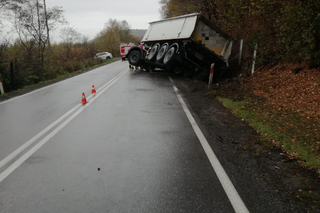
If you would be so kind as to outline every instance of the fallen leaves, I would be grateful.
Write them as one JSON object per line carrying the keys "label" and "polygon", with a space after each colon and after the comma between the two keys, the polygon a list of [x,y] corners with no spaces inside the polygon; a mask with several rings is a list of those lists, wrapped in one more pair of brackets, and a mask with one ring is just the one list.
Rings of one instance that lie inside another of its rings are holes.
{"label": "fallen leaves", "polygon": [[[250,91],[253,95],[267,99],[267,101],[275,111],[280,111],[284,109],[294,110],[298,111],[307,118],[315,118],[320,122],[320,112],[319,108],[320,104],[320,69],[309,69],[305,66],[297,64],[284,64],[276,66],[271,69],[261,70],[246,80],[243,86],[246,91]],[[302,69],[299,73],[295,74],[291,71],[300,66]]]}
{"label": "fallen leaves", "polygon": [[[305,66],[298,64],[282,64],[269,69],[260,70],[250,77],[241,82],[234,82],[229,84],[221,85],[217,93],[219,96],[226,97],[236,101],[242,96],[242,100],[246,100],[245,104],[240,106],[242,110],[249,111],[257,119],[273,129],[273,135],[278,133],[284,135],[278,137],[279,142],[272,142],[280,146],[282,150],[286,151],[286,156],[290,158],[297,159],[302,158],[301,162],[305,165],[305,159],[308,159],[308,165],[312,165],[316,168],[320,168],[320,148],[319,144],[320,138],[320,69],[309,69]],[[261,133],[264,137],[273,139],[271,135],[262,131]],[[294,75],[293,70],[298,67],[302,69]],[[284,147],[284,140],[288,141]],[[313,156],[311,160],[310,156]]]}

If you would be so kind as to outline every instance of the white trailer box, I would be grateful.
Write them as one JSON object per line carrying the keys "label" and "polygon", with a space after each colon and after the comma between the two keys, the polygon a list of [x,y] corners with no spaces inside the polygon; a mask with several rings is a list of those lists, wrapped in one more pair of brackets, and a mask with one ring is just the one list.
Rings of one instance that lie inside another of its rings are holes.
{"label": "white trailer box", "polygon": [[231,53],[232,43],[231,37],[227,35],[221,30],[213,24],[207,21],[198,13],[193,13],[195,14],[190,14],[167,19],[148,23],[151,24],[150,25],[142,40],[144,42],[163,41],[177,39],[192,39],[197,42],[202,44],[204,47],[213,52],[218,56],[226,63],[229,58]]}
{"label": "white trailer box", "polygon": [[143,38],[142,41],[147,48],[134,47],[129,50],[127,57],[130,64],[135,66],[139,66],[146,70],[152,70],[158,68],[167,70],[179,74],[184,73],[185,76],[200,73],[208,74],[212,64],[215,64],[215,76],[222,76],[216,72],[224,70],[231,54],[232,42],[232,38],[213,23],[212,23],[199,13],[189,14],[158,21],[150,22],[150,25]]}

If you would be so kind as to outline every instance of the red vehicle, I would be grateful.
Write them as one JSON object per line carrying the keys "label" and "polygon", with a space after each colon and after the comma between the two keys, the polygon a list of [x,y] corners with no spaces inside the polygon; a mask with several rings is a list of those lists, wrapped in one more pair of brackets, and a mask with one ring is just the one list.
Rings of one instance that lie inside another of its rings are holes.
{"label": "red vehicle", "polygon": [[136,46],[132,43],[121,43],[120,48],[120,55],[122,60],[125,60],[127,58],[127,54],[130,48],[133,48],[131,47]]}

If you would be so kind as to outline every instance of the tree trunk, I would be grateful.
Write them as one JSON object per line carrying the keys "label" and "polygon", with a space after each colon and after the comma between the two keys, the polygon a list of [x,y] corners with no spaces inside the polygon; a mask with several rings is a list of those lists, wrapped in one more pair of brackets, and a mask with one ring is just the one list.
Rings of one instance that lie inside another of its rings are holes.
{"label": "tree trunk", "polygon": [[40,17],[39,0],[37,0],[37,11],[38,27],[38,31],[37,35],[38,37],[39,53],[39,57],[41,61],[42,58],[42,46],[41,31],[41,26]]}
{"label": "tree trunk", "polygon": [[48,24],[48,19],[46,7],[46,0],[43,0],[44,4],[45,19],[47,31],[47,38],[49,50],[51,46],[50,39],[49,31],[50,31]]}

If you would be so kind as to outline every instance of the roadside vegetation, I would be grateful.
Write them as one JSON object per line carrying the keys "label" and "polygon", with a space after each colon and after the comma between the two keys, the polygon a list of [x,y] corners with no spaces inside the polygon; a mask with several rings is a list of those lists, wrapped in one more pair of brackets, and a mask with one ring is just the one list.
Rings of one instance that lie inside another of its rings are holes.
{"label": "roadside vegetation", "polygon": [[46,80],[39,81],[39,82],[26,85],[18,89],[12,90],[9,92],[4,94],[0,94],[0,101],[4,100],[9,99],[16,96],[17,95],[21,95],[31,91],[60,81],[83,73],[91,70],[92,69],[111,63],[121,59],[118,57],[116,57],[109,60],[96,59],[97,63],[98,64],[93,66],[83,67],[83,68],[73,72],[66,72],[63,74],[58,75],[54,78],[53,78]]}
{"label": "roadside vegetation", "polygon": [[270,69],[263,69],[259,71],[252,76],[241,82],[235,82],[228,84],[221,84],[218,88],[214,89],[216,97],[228,108],[235,114],[239,116],[251,124],[262,136],[262,140],[267,141],[270,145],[278,147],[287,153],[288,158],[296,161],[308,168],[316,169],[320,174],[320,113],[318,109],[320,102],[320,96],[318,92],[320,88],[320,73],[318,69],[310,69],[306,66],[298,73],[291,72],[296,66],[287,65],[277,65]]}
{"label": "roadside vegetation", "polygon": [[[252,125],[261,135],[261,139],[267,148],[279,147],[285,152],[289,160],[297,161],[303,166],[316,170],[320,173],[320,113],[319,109],[320,103],[320,14],[320,2],[307,0],[285,0],[281,1],[269,0],[204,0],[199,2],[175,0],[160,0],[162,16],[167,18],[199,11],[210,20],[233,37],[235,41],[243,39],[245,44],[241,66],[232,67],[232,77],[228,75],[228,81],[217,82],[216,86],[205,92],[204,96],[208,98],[215,97],[234,113]],[[251,75],[252,57],[256,44],[258,48],[256,64],[257,71]],[[230,64],[238,64],[238,55],[233,55],[230,59]]]}
{"label": "roadside vegetation", "polygon": [[274,65],[281,61],[298,62],[304,62],[310,67],[319,67],[320,63],[320,1],[316,0],[283,0],[279,1],[275,0],[208,0],[197,1],[187,0],[160,0],[162,16],[166,18],[196,12],[200,12],[224,31],[231,35],[235,40],[244,39],[244,43],[248,45],[245,51],[245,57],[251,57],[256,44],[258,45],[258,65]]}
{"label": "roadside vegetation", "polygon": [[[46,8],[46,0],[30,0],[26,1],[14,0],[0,0],[0,76],[6,93],[19,90],[32,85],[50,81],[74,74],[106,62],[93,57],[99,52],[110,52],[115,58],[119,57],[119,45],[123,42],[132,42],[137,44],[140,38],[133,35],[130,30],[130,26],[125,20],[121,21],[110,19],[105,25],[104,29],[91,40],[77,32],[76,28],[67,26],[69,25],[63,14],[63,8],[58,6],[51,8]],[[60,32],[61,41],[58,43],[54,42],[51,36],[54,31]],[[5,21],[11,23],[13,27],[11,30],[6,27]]]}
{"label": "roadside vegetation", "polygon": [[[200,1],[184,0],[159,0],[162,17],[167,18],[196,12],[200,12],[219,27],[232,36],[236,40],[243,39],[245,44],[241,66],[232,70],[233,80],[226,83],[219,82],[219,86],[208,91],[205,95],[216,97],[227,107],[247,121],[259,132],[264,140],[271,146],[275,145],[280,147],[288,153],[288,157],[297,160],[303,165],[320,171],[320,115],[318,109],[320,105],[320,75],[320,1],[304,0],[284,0],[280,1],[272,0],[204,0]],[[24,88],[51,82],[86,70],[105,62],[94,58],[95,53],[108,51],[112,53],[116,61],[119,54],[119,44],[123,42],[133,42],[137,44],[141,39],[131,34],[129,24],[125,21],[109,20],[99,34],[92,41],[77,32],[76,28],[69,26],[63,14],[63,8],[59,7],[47,8],[45,0],[0,0],[0,74],[6,92],[19,91]],[[257,44],[258,50],[256,63],[257,71],[251,76],[252,53]],[[60,27],[60,43],[53,42],[50,35]],[[13,23],[13,29],[5,29],[4,20]],[[229,60],[231,64],[238,59],[236,54]]]}

